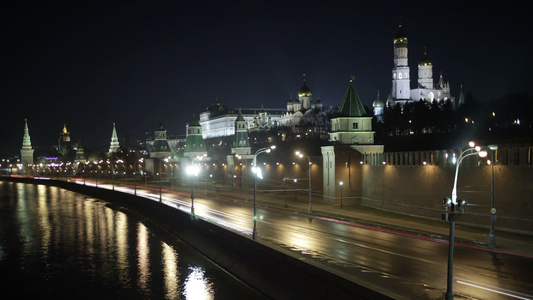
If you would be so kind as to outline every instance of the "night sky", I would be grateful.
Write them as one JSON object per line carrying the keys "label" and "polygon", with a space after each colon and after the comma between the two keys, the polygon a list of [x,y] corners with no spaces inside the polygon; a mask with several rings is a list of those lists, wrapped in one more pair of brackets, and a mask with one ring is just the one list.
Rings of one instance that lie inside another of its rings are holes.
{"label": "night sky", "polygon": [[74,142],[81,141],[86,148],[109,147],[113,121],[122,143],[125,134],[136,133],[140,138],[148,130],[153,131],[161,118],[169,134],[185,134],[185,124],[217,99],[229,107],[255,107],[284,108],[291,94],[295,98],[305,72],[314,100],[320,99],[325,106],[338,106],[348,86],[350,75],[355,76],[355,86],[364,104],[371,106],[379,90],[383,101],[390,92],[393,61],[393,37],[397,30],[400,18],[409,40],[409,60],[412,88],[416,86],[417,64],[423,57],[424,45],[433,64],[435,81],[441,72],[452,88],[452,95],[458,97],[460,84],[478,100],[487,101],[512,93],[525,92],[533,85],[532,75],[525,72],[533,69],[530,6],[528,1],[249,1],[150,1],[129,3],[125,1],[4,1],[0,8],[1,36],[1,89],[0,154],[18,153],[22,144],[24,119],[28,118],[32,144],[42,150],[55,143],[65,122]]}

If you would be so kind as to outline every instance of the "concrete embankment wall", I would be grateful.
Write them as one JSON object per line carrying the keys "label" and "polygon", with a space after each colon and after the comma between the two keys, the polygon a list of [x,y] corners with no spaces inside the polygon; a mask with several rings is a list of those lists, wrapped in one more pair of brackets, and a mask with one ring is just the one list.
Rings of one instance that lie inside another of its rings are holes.
{"label": "concrete embankment wall", "polygon": [[385,289],[366,283],[355,283],[344,278],[333,271],[329,272],[311,263],[304,262],[289,252],[273,249],[264,244],[252,240],[248,237],[229,231],[199,219],[192,219],[190,215],[157,202],[129,194],[66,182],[60,181],[5,177],[0,179],[27,183],[51,185],[66,189],[111,202],[141,215],[149,219],[187,243],[236,277],[247,283],[271,298],[276,299],[389,299],[398,297]]}

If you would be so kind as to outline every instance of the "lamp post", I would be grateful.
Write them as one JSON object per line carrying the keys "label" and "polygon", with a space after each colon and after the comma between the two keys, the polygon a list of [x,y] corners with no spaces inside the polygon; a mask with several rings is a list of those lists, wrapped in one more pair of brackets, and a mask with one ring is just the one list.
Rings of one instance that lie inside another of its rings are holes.
{"label": "lamp post", "polygon": [[340,181],[339,185],[340,184],[341,197],[341,201],[340,205],[341,203],[341,208],[343,208],[343,195],[342,193],[343,181]]}
{"label": "lamp post", "polygon": [[[137,189],[136,178],[136,174],[139,168],[140,164],[138,165],[136,161],[134,164],[134,173],[133,171],[134,179],[134,195],[137,195]],[[140,163],[144,160],[142,159],[143,158],[139,159],[139,163]]]}
{"label": "lamp post", "polygon": [[194,177],[198,176],[200,170],[199,166],[193,163],[197,160],[202,160],[205,156],[206,158],[207,154],[202,155],[204,156],[198,156],[193,159],[191,163],[192,164],[188,166],[186,170],[187,174],[191,176],[191,215],[195,217],[194,206]]}
{"label": "lamp post", "polygon": [[257,237],[257,228],[256,219],[257,221],[256,212],[256,184],[257,182],[256,177],[258,177],[262,180],[262,174],[261,170],[257,165],[257,156],[262,153],[269,153],[274,149],[277,147],[273,145],[273,146],[258,149],[254,155],[253,166],[252,171],[254,174],[253,176],[254,194],[253,219],[253,225],[252,238],[255,240]]}
{"label": "lamp post", "polygon": [[[312,212],[312,198],[311,179],[311,161],[309,156],[307,155],[305,155],[307,157],[308,161],[308,170],[309,176],[308,180],[309,184],[309,196],[308,213],[311,214]],[[301,158],[304,156],[304,154],[297,151],[296,154],[297,155]]]}
{"label": "lamp post", "polygon": [[480,157],[487,157],[487,151],[481,151],[481,146],[474,147],[474,143],[470,142],[469,146],[473,147],[462,152],[458,159],[456,167],[454,183],[452,191],[452,199],[444,198],[443,206],[446,210],[450,209],[450,213],[443,214],[443,219],[450,222],[449,247],[447,282],[447,290],[445,296],[447,300],[450,300],[454,298],[453,289],[453,263],[454,245],[455,223],[456,219],[463,213],[467,204],[466,201],[457,199],[457,182],[459,169],[460,165],[464,158],[474,155],[478,155]]}
{"label": "lamp post", "polygon": [[159,202],[162,203],[162,182],[161,178],[162,172],[162,160],[158,161],[160,162],[159,175],[158,173],[159,177],[160,194]]}
{"label": "lamp post", "polygon": [[114,190],[114,164],[112,160],[111,161],[111,169],[112,185],[112,190]]}
{"label": "lamp post", "polygon": [[282,182],[283,182],[284,191],[283,196],[284,194],[284,207],[287,208],[288,206],[287,207],[286,194],[286,179],[288,178],[283,178]]}
{"label": "lamp post", "polygon": [[495,236],[494,223],[496,219],[496,212],[494,194],[494,173],[495,155],[492,153],[498,149],[498,145],[489,145],[488,148],[491,151],[487,152],[490,153],[491,157],[491,225],[489,233],[489,247],[494,248],[495,246]]}

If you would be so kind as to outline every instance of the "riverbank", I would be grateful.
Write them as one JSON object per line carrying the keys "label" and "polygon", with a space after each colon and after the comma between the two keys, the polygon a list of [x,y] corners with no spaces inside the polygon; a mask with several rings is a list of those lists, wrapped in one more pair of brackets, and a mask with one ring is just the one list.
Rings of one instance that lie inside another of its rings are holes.
{"label": "riverbank", "polygon": [[271,248],[266,244],[252,240],[247,236],[242,235],[229,231],[197,218],[192,218],[189,214],[152,200],[121,192],[97,188],[70,182],[51,180],[40,180],[31,178],[9,177],[2,177],[0,180],[5,180],[37,184],[51,185],[106,200],[113,204],[136,213],[152,221],[190,245],[211,260],[239,279],[254,287],[265,295],[274,299],[294,299],[298,298],[313,299],[378,299],[401,298],[390,291],[366,282],[355,282],[347,280],[340,274],[333,270],[326,270],[312,263],[302,262],[299,258],[287,251]]}

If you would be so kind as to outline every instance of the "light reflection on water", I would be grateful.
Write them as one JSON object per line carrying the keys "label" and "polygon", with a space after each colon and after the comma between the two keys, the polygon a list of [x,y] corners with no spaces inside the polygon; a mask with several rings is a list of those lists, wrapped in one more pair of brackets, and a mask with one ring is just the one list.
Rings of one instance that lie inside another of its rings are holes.
{"label": "light reflection on water", "polygon": [[149,292],[149,281],[151,276],[150,267],[149,255],[150,249],[148,243],[148,230],[146,226],[142,223],[138,223],[137,249],[138,257],[138,270],[139,268],[138,284],[140,291],[144,294]]}
{"label": "light reflection on water", "polygon": [[179,295],[178,283],[177,260],[177,255],[172,247],[168,246],[166,243],[162,242],[162,262],[164,273],[165,293],[166,299],[177,299]]}
{"label": "light reflection on water", "polygon": [[7,299],[35,298],[49,295],[58,298],[153,299],[200,299],[233,298],[260,299],[260,296],[206,260],[183,243],[152,224],[141,220],[137,216],[110,208],[105,202],[58,188],[40,185],[18,184],[0,181],[0,271],[10,276],[1,276],[0,289]]}
{"label": "light reflection on water", "polygon": [[205,277],[205,271],[198,267],[189,267],[189,271],[190,273],[186,279],[185,284],[185,292],[184,292],[188,299],[214,299],[214,293],[212,288],[212,284]]}

